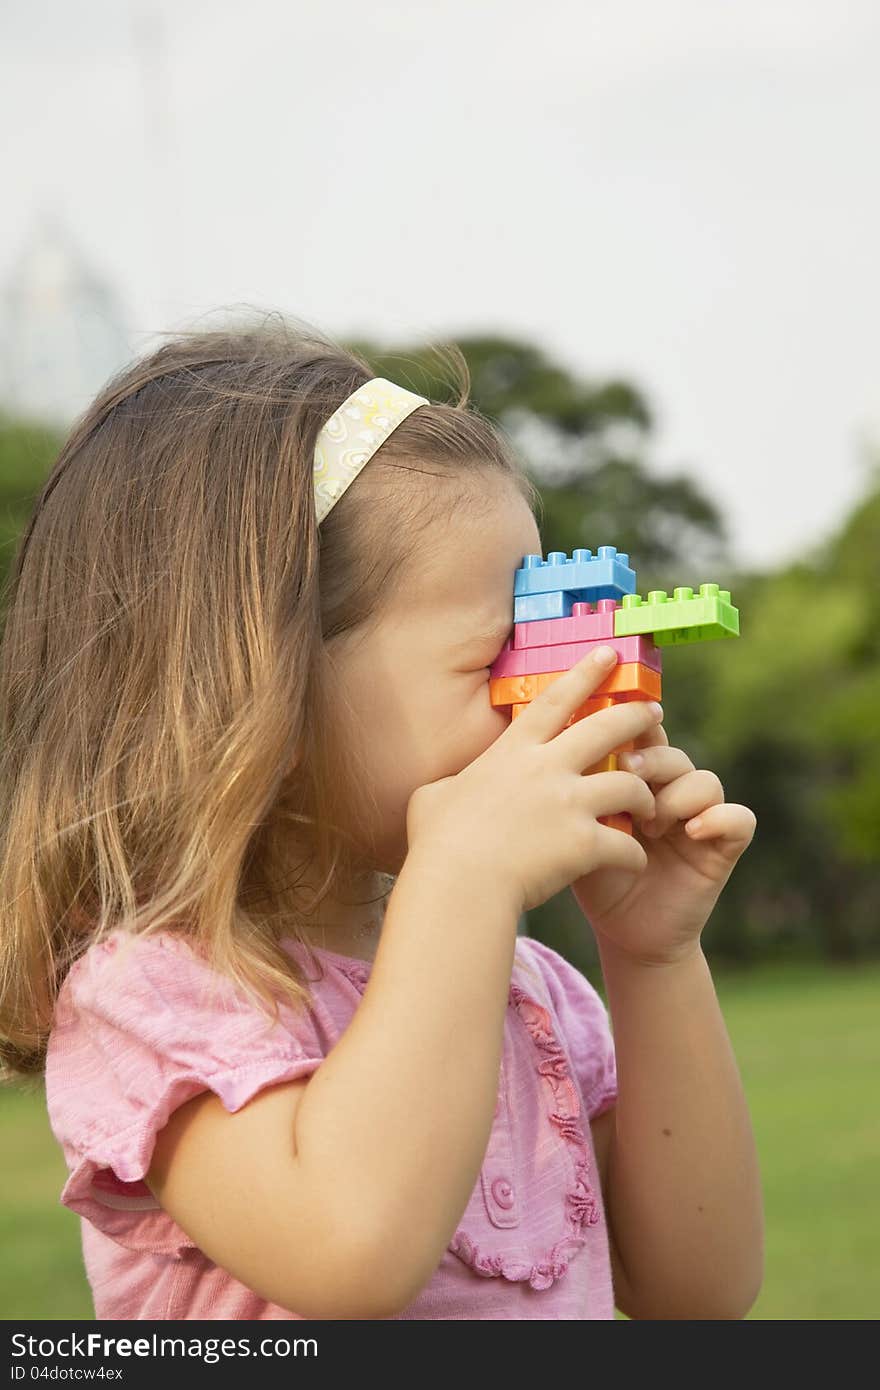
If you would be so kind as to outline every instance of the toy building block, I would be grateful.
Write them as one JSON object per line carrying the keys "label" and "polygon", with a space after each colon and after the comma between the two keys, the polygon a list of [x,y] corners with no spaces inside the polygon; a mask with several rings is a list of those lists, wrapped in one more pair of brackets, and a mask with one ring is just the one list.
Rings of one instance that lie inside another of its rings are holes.
{"label": "toy building block", "polygon": [[587,548],[574,549],[570,558],[563,552],[549,552],[546,562],[540,555],[525,555],[522,566],[516,571],[514,586],[514,622],[551,620],[570,617],[576,602],[596,602],[602,599],[619,599],[636,591],[636,574],[629,566],[629,557],[612,546],[602,546],[595,554]]}
{"label": "toy building block", "polygon": [[603,598],[618,598],[627,593],[636,593],[636,572],[630,568],[628,555],[617,551],[614,546],[602,546],[595,554],[588,548],[575,549],[570,558],[563,552],[549,552],[546,562],[540,555],[527,555],[515,575],[514,597],[559,591],[571,592],[574,599],[593,602]]}
{"label": "toy building block", "polygon": [[[631,700],[646,698],[642,695],[637,693],[621,693],[604,697],[592,697],[577,709],[575,713],[569,720],[565,727],[569,727],[574,723],[589,715],[617,704],[625,703]],[[509,706],[511,717],[514,718],[528,707],[530,701],[516,702]],[[506,700],[499,707],[507,707]]]}
{"label": "toy building block", "polygon": [[[593,696],[579,707],[564,727],[568,727],[587,715],[610,707],[616,703],[623,702],[627,696]],[[512,719],[528,707],[530,701],[516,702],[510,706]],[[495,700],[490,702],[496,704]]]}
{"label": "toy building block", "polygon": [[[609,675],[596,689],[595,695],[626,693],[654,700],[659,698],[661,689],[661,674],[657,670],[636,662],[622,664],[618,662]],[[495,706],[529,702],[566,672],[570,668],[490,678],[490,701]]]}
{"label": "toy building block", "polygon": [[633,751],[635,747],[635,741],[631,740],[613,752],[607,755],[585,771],[585,773],[591,773],[618,770],[618,757],[620,753]]}
{"label": "toy building block", "polygon": [[614,615],[615,635],[619,637],[651,633],[657,646],[679,645],[720,638],[739,636],[739,611],[732,605],[730,592],[711,582],[700,585],[698,597],[690,587],[676,587],[671,598],[663,591],[650,591],[645,602],[638,593],[627,594]]}
{"label": "toy building block", "polygon": [[589,602],[572,602],[570,616],[554,617],[544,620],[515,620],[512,636],[513,649],[579,642],[614,640],[614,614],[618,606],[614,599],[599,599],[594,608]]}
{"label": "toy building block", "polygon": [[[611,645],[617,654],[617,665],[589,699],[576,710],[566,727],[606,707],[634,699],[661,699],[662,647],[739,636],[739,616],[728,591],[713,583],[702,583],[697,594],[689,587],[675,588],[671,597],[664,591],[650,591],[645,601],[636,591],[636,572],[629,567],[629,556],[610,545],[597,550],[575,549],[570,558],[563,552],[550,552],[545,562],[540,555],[525,556],[514,580],[514,630],[491,668],[489,685],[491,705],[510,709],[511,720],[519,716],[531,700],[597,645]],[[611,753],[583,774],[618,770],[618,755],[635,747],[633,742]],[[601,823],[632,834],[631,815],[624,813],[601,818]]]}
{"label": "toy building block", "polygon": [[[493,672],[499,676],[530,674],[546,671],[567,669],[600,645],[612,646],[621,663],[637,663],[648,666],[657,671],[662,671],[662,659],[660,651],[649,637],[637,636],[625,638],[607,638],[603,641],[597,639],[570,643],[536,644],[529,647],[514,647],[510,637],[493,665]],[[547,624],[522,624],[529,627],[545,627]]]}

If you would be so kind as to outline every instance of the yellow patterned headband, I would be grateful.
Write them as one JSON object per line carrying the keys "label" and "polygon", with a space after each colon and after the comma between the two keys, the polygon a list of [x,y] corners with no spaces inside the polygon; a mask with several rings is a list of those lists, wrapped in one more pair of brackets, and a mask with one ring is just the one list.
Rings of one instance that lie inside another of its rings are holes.
{"label": "yellow patterned headband", "polygon": [[319,524],[380,446],[405,418],[422,404],[430,404],[429,400],[383,378],[373,378],[353,392],[338,408],[321,429],[316,443],[314,457],[314,488],[317,520]]}

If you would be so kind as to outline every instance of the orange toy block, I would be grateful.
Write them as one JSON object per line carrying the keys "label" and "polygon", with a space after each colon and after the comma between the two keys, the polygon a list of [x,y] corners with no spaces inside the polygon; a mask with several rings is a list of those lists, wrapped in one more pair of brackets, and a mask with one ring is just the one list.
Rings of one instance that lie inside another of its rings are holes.
{"label": "orange toy block", "polygon": [[[631,697],[617,696],[592,697],[582,705],[569,720],[565,726],[567,728],[582,718],[599,710],[608,708],[615,704]],[[512,720],[529,707],[530,701],[523,701],[512,704],[511,709]],[[645,698],[640,696],[632,698]]]}
{"label": "orange toy block", "polygon": [[[625,694],[635,698],[660,699],[662,680],[660,673],[640,663],[619,663],[595,692],[587,705],[604,696]],[[490,702],[494,706],[501,706],[528,703],[560,677],[565,671],[558,671],[489,679]]]}
{"label": "orange toy block", "polygon": [[[592,697],[576,710],[565,726],[567,728],[581,719],[589,715],[610,707],[617,703],[622,703],[631,699],[645,697],[636,695]],[[530,701],[515,702],[511,707],[511,718],[513,719],[529,707]]]}
{"label": "orange toy block", "polygon": [[633,692],[626,692],[614,696],[592,697],[582,705],[578,709],[566,727],[581,718],[612,706],[633,701],[646,699],[646,696]]}
{"label": "orange toy block", "polygon": [[590,698],[578,708],[566,727],[589,715],[611,707],[617,702],[615,696],[595,696]]}

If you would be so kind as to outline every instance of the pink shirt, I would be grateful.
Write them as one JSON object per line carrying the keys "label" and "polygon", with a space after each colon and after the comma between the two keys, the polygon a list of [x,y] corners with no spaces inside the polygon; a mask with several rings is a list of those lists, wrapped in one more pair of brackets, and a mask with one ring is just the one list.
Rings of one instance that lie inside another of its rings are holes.
{"label": "pink shirt", "polygon": [[[234,982],[214,973],[183,939],[168,931],[150,938],[126,938],[118,929],[106,943],[92,945],[71,969],[60,990],[47,1054],[46,1089],[50,1125],[65,1154],[69,1175],[59,1200],[80,1215],[84,1261],[98,1319],[293,1319],[300,1315],[266,1301],[209,1260],[156,1201],[144,1181],[158,1132],[176,1107],[208,1088],[232,1114],[265,1087],[309,1074],[319,1065],[350,1022],[367,985],[372,964],[317,948],[325,973],[313,984],[314,1006],[308,1012],[281,1005],[281,1022],[273,1024]],[[614,1319],[614,1301],[606,1225],[589,1121],[613,1104],[617,1094],[614,1050],[606,1007],[586,978],[555,951],[533,938],[517,937],[506,1015],[497,1105],[482,1168],[460,1223],[431,1279],[398,1319]],[[306,949],[288,937],[283,947],[303,964],[311,980],[317,973]]]}

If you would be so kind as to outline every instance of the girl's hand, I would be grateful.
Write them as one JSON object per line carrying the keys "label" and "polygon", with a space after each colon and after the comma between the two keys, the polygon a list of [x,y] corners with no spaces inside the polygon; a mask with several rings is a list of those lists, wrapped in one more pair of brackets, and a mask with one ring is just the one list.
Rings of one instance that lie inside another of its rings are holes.
{"label": "girl's hand", "polygon": [[757,822],[754,814],[747,806],[725,803],[722,783],[712,771],[697,770],[682,749],[671,747],[661,723],[637,738],[634,754],[620,754],[618,768],[641,776],[655,794],[655,814],[649,821],[633,816],[633,828],[647,855],[647,866],[640,875],[613,867],[599,868],[573,881],[571,890],[598,938],[610,948],[648,963],[674,961],[699,949],[700,933],[738,859],[752,841]]}
{"label": "girl's hand", "polygon": [[658,723],[663,711],[651,702],[635,701],[610,707],[569,725],[568,721],[604,680],[617,658],[614,649],[591,651],[538,695],[484,752],[459,773],[418,787],[406,807],[409,852],[425,850],[455,874],[463,864],[476,865],[489,891],[508,896],[517,915],[538,905],[570,884],[576,876],[597,869],[624,871],[626,883],[645,869],[646,853],[636,839],[600,823],[602,817],[621,812],[648,817],[654,813],[654,798],[644,779],[633,773],[616,771],[583,776],[583,772],[622,744],[637,740]]}

